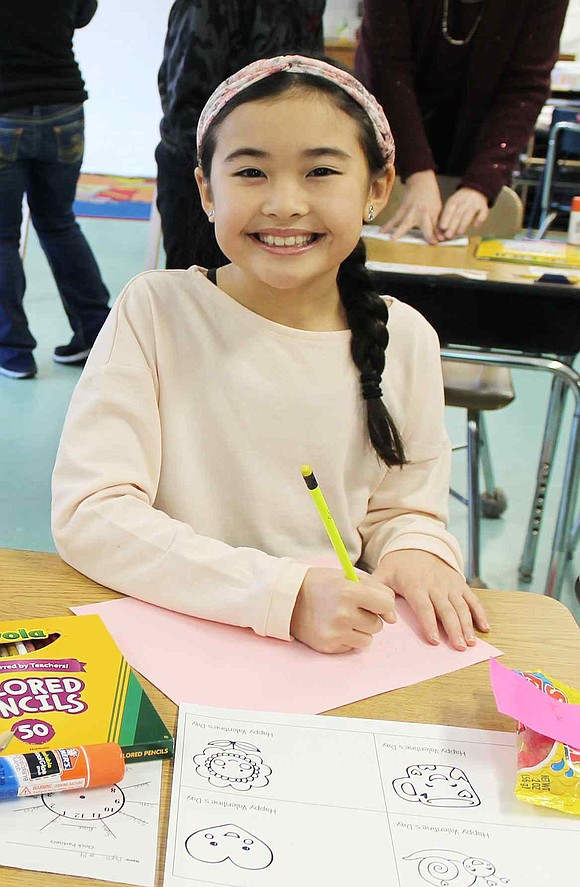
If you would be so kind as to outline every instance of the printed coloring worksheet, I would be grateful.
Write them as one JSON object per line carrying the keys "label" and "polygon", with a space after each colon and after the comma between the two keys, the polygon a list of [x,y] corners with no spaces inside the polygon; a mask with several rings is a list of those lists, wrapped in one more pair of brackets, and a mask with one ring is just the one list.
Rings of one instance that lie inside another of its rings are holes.
{"label": "printed coloring worksheet", "polygon": [[515,798],[516,746],[515,734],[437,726],[332,717],[273,714],[183,705],[180,709],[165,870],[164,887],[313,887],[350,887],[354,884],[391,887],[565,887],[576,883],[580,818],[523,804]]}
{"label": "printed coloring worksheet", "polygon": [[145,887],[153,887],[155,876],[162,761],[151,761],[128,765],[123,780],[109,787],[56,792],[4,801],[0,805],[0,865],[114,881]]}

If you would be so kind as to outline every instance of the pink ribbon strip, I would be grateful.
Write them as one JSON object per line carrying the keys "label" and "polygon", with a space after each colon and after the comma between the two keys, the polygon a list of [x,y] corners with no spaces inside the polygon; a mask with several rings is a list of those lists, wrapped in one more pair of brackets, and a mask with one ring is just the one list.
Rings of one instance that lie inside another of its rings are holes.
{"label": "pink ribbon strip", "polygon": [[490,659],[490,678],[498,709],[502,713],[514,718],[538,733],[576,749],[580,749],[580,705],[563,702],[545,693],[533,685],[523,676],[499,663],[496,659]]}

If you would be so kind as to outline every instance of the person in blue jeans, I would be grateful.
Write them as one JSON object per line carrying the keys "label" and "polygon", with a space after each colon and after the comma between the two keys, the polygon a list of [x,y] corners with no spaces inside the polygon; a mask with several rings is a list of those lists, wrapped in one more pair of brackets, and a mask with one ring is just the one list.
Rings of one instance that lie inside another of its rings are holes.
{"label": "person in blue jeans", "polygon": [[84,125],[83,102],[88,97],[72,48],[74,29],[89,24],[97,8],[97,0],[2,0],[0,7],[0,374],[19,379],[34,377],[38,369],[33,354],[36,341],[29,328],[24,308],[25,276],[19,250],[23,199],[26,195],[32,221],[56,282],[73,334],[71,341],[54,349],[53,358],[57,363],[82,364],[108,314],[109,293],[103,282],[94,256],[75,219],[73,204],[84,151]]}

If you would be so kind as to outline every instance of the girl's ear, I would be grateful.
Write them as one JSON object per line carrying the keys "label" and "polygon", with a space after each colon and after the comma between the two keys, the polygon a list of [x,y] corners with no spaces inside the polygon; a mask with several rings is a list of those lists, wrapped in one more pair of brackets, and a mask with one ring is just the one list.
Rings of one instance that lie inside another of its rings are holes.
{"label": "girl's ear", "polygon": [[194,173],[200,196],[202,206],[207,215],[208,213],[213,210],[213,202],[211,194],[211,190],[209,180],[204,177],[201,167],[197,166],[195,169]]}
{"label": "girl's ear", "polygon": [[369,192],[368,203],[372,204],[374,208],[374,216],[378,216],[387,203],[392,189],[395,177],[395,167],[391,165],[377,178],[373,180]]}

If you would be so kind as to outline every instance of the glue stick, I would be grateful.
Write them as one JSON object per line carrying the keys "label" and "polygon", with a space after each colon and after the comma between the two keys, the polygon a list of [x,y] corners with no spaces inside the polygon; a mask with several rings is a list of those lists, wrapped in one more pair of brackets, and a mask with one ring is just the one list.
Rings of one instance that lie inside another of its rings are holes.
{"label": "glue stick", "polygon": [[103,743],[92,745],[39,751],[0,757],[0,800],[68,790],[77,790],[94,787],[110,786],[123,778],[125,771],[124,754],[117,743]]}

